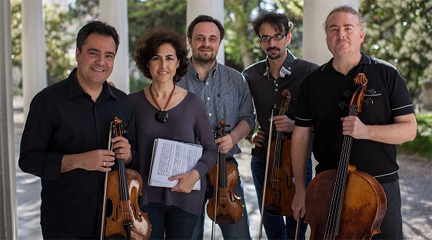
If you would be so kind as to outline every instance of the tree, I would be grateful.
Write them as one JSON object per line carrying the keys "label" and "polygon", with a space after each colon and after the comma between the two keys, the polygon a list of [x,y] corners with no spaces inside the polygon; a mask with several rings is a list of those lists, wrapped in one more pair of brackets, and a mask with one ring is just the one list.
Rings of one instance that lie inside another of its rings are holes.
{"label": "tree", "polygon": [[364,17],[366,24],[366,35],[362,50],[367,54],[385,60],[397,67],[399,71],[406,81],[413,101],[417,108],[420,107],[420,99],[422,84],[427,81],[431,81],[432,69],[432,31],[432,1],[428,0],[415,0],[411,1],[401,0],[385,1],[367,0],[363,0],[360,6],[360,11]]}
{"label": "tree", "polygon": [[[68,53],[74,40],[72,36],[68,32],[69,23],[66,11],[59,10],[58,4],[51,5],[45,4],[44,7],[46,47],[47,69],[47,83],[50,84],[54,82],[59,81],[65,78],[72,65],[71,59],[74,59]],[[12,58],[12,65],[14,69],[18,69],[21,73],[22,60],[21,41],[22,34],[21,33],[22,26],[21,3],[20,1],[13,1],[11,8],[11,18]],[[16,79],[14,82],[15,93],[22,94],[17,90],[21,85],[21,76],[20,79]]]}

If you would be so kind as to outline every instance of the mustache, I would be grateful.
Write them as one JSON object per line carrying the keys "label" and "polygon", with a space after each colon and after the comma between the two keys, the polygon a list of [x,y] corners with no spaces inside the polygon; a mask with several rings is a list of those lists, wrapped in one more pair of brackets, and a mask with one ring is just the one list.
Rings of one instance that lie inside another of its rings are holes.
{"label": "mustache", "polygon": [[268,50],[266,51],[275,50],[276,50],[280,51],[280,48],[276,47],[270,47],[266,49]]}
{"label": "mustache", "polygon": [[202,46],[204,47],[199,47],[198,50],[212,50],[213,52],[213,48],[208,46]]}

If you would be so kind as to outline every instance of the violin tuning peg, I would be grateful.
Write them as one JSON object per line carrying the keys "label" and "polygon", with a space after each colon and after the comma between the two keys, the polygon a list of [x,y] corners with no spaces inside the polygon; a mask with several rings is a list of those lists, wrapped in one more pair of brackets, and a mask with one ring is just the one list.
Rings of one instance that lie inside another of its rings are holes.
{"label": "violin tuning peg", "polygon": [[347,98],[349,98],[350,94],[350,92],[351,91],[347,90],[343,92],[343,95]]}
{"label": "violin tuning peg", "polygon": [[347,106],[349,105],[344,102],[346,101],[340,101],[342,102],[338,102],[340,103],[338,104],[341,109],[343,109]]}
{"label": "violin tuning peg", "polygon": [[366,98],[368,99],[364,99],[362,102],[366,105],[368,106],[373,104],[373,100],[370,98]]}

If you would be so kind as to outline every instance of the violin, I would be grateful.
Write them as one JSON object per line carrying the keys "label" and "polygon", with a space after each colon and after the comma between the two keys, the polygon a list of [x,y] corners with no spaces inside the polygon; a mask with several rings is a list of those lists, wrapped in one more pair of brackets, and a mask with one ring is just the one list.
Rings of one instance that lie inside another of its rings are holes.
{"label": "violin", "polygon": [[[311,239],[371,239],[373,235],[380,233],[380,225],[384,217],[387,207],[387,202],[385,193],[379,182],[367,173],[356,170],[355,166],[349,164],[352,142],[352,137],[344,134],[343,144],[338,166],[337,170],[331,170],[325,171],[317,175],[310,183],[306,191],[305,204],[306,215],[305,220],[311,227]],[[359,73],[353,82],[358,86],[351,99],[349,107],[349,115],[354,116],[361,112],[361,105],[363,101],[368,81],[364,73]]]}
{"label": "violin", "polygon": [[[284,216],[293,216],[293,211],[290,206],[295,193],[295,186],[293,182],[293,176],[291,160],[291,141],[287,138],[283,136],[283,132],[277,130],[276,134],[276,138],[271,141],[270,148],[268,148],[269,153],[268,163],[271,168],[267,176],[266,186],[263,192],[264,211],[270,215],[277,216],[281,215]],[[287,112],[289,104],[291,100],[291,92],[286,88],[282,93],[283,98],[279,110],[279,115],[283,115]]]}
{"label": "violin", "polygon": [[[226,161],[225,154],[219,152],[219,157],[218,162],[212,168],[209,173],[210,185],[214,186],[214,194],[207,204],[207,212],[210,219],[219,224],[232,224],[238,221],[242,216],[244,207],[239,197],[234,193],[234,186],[238,184],[239,172],[234,163]],[[226,136],[226,122],[223,118],[220,122],[221,128],[221,137]]]}
{"label": "violin", "polygon": [[[149,239],[151,232],[151,227],[147,217],[147,213],[141,212],[138,203],[138,196],[142,195],[142,179],[139,173],[131,169],[126,169],[124,159],[116,159],[118,164],[118,170],[114,170],[109,173],[106,173],[105,180],[104,193],[103,212],[100,237],[103,239],[113,238],[118,239]],[[116,117],[111,123],[109,135],[109,150],[113,150],[113,146],[111,139],[117,136],[122,136],[122,121]]]}
{"label": "violin", "polygon": [[[295,192],[295,186],[293,180],[293,175],[291,159],[291,140],[283,136],[283,132],[279,131],[276,131],[276,137],[274,140],[272,136],[274,108],[271,113],[270,122],[270,126],[267,151],[265,177],[262,194],[262,200],[261,213],[265,212],[273,216],[292,216],[293,212],[291,205]],[[286,88],[282,93],[282,98],[279,110],[279,115],[283,115],[287,112],[289,104],[291,100],[291,92]],[[259,236],[261,239],[262,233],[263,214],[261,214],[260,232]]]}

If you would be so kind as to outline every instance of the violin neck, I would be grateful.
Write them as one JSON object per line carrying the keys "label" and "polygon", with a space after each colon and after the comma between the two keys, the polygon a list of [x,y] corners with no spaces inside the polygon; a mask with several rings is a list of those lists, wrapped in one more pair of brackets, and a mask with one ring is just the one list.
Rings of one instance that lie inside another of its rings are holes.
{"label": "violin neck", "polygon": [[120,200],[122,201],[126,201],[130,200],[129,192],[128,189],[128,185],[126,176],[126,172],[125,161],[122,159],[117,159],[118,165],[119,186]]}
{"label": "violin neck", "polygon": [[226,159],[225,154],[219,152],[219,182],[218,187],[221,188],[227,188],[227,176]]}

